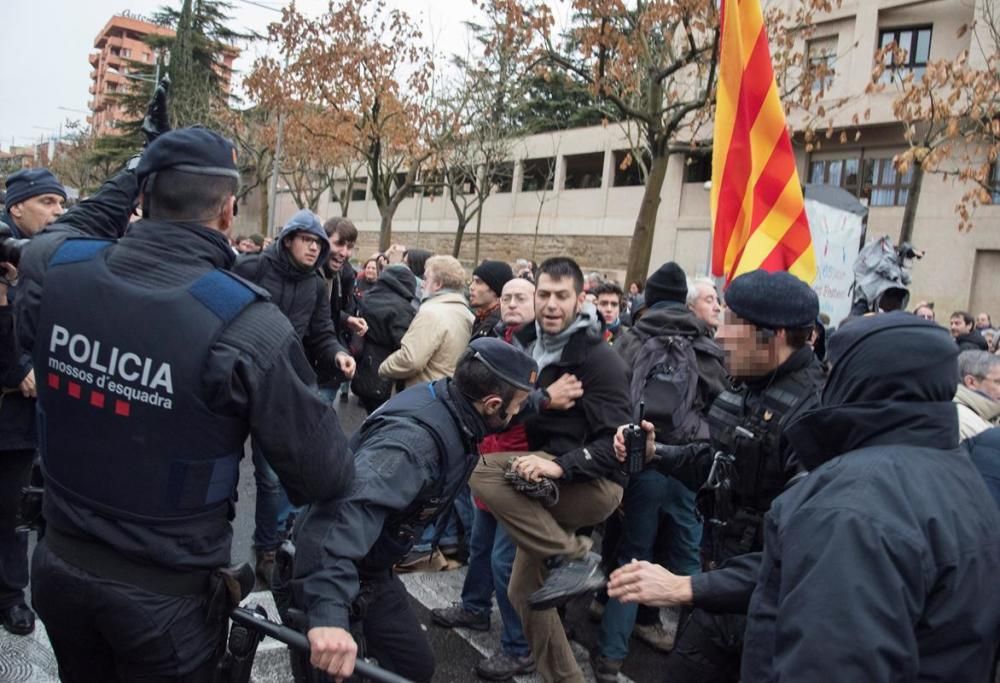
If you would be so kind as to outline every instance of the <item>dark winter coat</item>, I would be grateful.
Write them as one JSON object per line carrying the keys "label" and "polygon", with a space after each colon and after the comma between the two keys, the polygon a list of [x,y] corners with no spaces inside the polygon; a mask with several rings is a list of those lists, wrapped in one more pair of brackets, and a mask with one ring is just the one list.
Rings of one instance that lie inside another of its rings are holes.
{"label": "dark winter coat", "polygon": [[725,365],[725,355],[712,338],[711,328],[684,305],[678,303],[649,309],[633,327],[629,328],[614,344],[614,349],[625,361],[629,369],[629,381],[631,381],[631,371],[639,352],[646,340],[652,337],[671,335],[681,335],[700,340],[695,345],[699,382],[696,410],[701,413],[707,413],[708,408],[720,393],[732,387]]}
{"label": "dark winter coat", "polygon": [[958,447],[957,415],[953,403],[957,348],[943,329],[905,313],[891,313],[853,322],[840,330],[830,350],[833,368],[819,407],[787,427],[784,434],[811,473],[775,500],[766,518],[763,558],[750,608],[742,662],[742,681],[987,681],[1000,633],[1000,534],[1000,516],[977,470]]}
{"label": "dark winter coat", "polygon": [[400,347],[400,343],[416,313],[411,303],[415,295],[416,279],[410,270],[402,266],[392,266],[385,269],[361,301],[361,316],[369,323],[352,387],[359,396],[373,394],[369,389],[376,387],[391,389],[393,381],[380,378],[377,370],[385,359]]}
{"label": "dark winter coat", "polygon": [[[622,484],[624,477],[613,451],[613,438],[619,426],[631,421],[626,364],[604,340],[602,325],[596,324],[573,333],[559,360],[540,371],[537,386],[543,389],[565,374],[573,374],[582,382],[584,394],[568,411],[544,409],[524,420],[531,449],[544,451],[555,456],[567,480],[583,480],[607,478]],[[537,324],[527,324],[514,335],[515,346],[529,350],[537,338]]]}
{"label": "dark winter coat", "polygon": [[268,291],[272,302],[277,305],[289,320],[301,340],[307,356],[319,374],[332,375],[338,373],[335,360],[336,353],[347,351],[339,342],[330,314],[325,281],[320,273],[321,264],[326,263],[330,248],[325,232],[319,227],[307,231],[319,238],[321,250],[316,266],[305,271],[295,264],[284,246],[284,238],[303,230],[303,226],[291,225],[285,228],[269,248],[258,254],[251,254],[240,257],[233,268],[234,272]]}
{"label": "dark winter coat", "polygon": [[495,336],[494,330],[501,322],[501,309],[499,303],[487,314],[481,318],[475,308],[473,311],[476,315],[476,320],[474,321],[470,341],[480,338],[486,337]]}
{"label": "dark winter coat", "polygon": [[963,448],[967,451],[974,466],[978,469],[997,505],[1000,509],[1000,427],[994,427],[962,442]]}
{"label": "dark winter coat", "polygon": [[960,335],[955,339],[958,345],[960,351],[975,350],[989,351],[989,346],[985,339],[978,330],[973,329],[972,331],[966,334]]}

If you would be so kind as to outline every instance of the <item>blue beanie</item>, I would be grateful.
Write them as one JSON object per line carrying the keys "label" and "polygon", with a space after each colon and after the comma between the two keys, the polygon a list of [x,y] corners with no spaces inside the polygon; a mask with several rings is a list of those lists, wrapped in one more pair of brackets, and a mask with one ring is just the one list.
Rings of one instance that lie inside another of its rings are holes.
{"label": "blue beanie", "polygon": [[44,194],[57,194],[65,200],[67,195],[64,187],[49,170],[42,168],[33,168],[18,171],[7,178],[6,185],[5,205],[9,207],[36,196]]}

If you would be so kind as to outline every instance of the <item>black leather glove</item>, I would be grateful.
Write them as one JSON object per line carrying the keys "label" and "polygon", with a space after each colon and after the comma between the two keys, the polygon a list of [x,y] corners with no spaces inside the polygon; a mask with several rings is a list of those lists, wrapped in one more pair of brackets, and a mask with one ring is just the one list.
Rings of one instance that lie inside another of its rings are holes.
{"label": "black leather glove", "polygon": [[164,75],[160,80],[155,89],[146,112],[141,129],[147,145],[164,133],[170,130],[168,111],[168,95],[170,84],[169,75]]}

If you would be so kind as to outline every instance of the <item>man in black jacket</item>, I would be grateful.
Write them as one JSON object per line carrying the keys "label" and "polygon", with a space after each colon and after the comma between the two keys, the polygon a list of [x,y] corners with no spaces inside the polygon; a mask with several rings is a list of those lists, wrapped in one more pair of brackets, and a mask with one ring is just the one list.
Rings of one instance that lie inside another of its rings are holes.
{"label": "man in black jacket", "polygon": [[478,444],[487,434],[502,431],[519,411],[536,379],[536,366],[530,357],[497,339],[474,340],[459,361],[453,377],[415,385],[397,395],[369,416],[351,440],[358,477],[347,498],[332,505],[314,505],[306,511],[296,529],[296,547],[292,588],[295,604],[304,610],[313,666],[339,679],[351,675],[359,643],[383,667],[418,683],[429,683],[434,673],[434,657],[402,583],[393,572],[393,565],[405,556],[423,528],[448,509],[463,488],[478,458]]}
{"label": "man in black jacket", "polygon": [[[225,234],[232,224],[239,176],[231,143],[205,128],[185,128],[162,135],[148,146],[135,172],[124,171],[34,239],[20,260],[22,283],[17,306],[19,339],[44,374],[39,384],[40,443],[46,486],[43,509],[47,529],[34,554],[31,579],[33,603],[45,625],[64,681],[120,680],[213,681],[230,603],[215,570],[230,564],[233,511],[243,444],[252,433],[296,504],[337,498],[351,486],[353,463],[336,414],[315,394],[314,377],[295,331],[278,308],[266,302],[268,293],[229,273],[235,258]],[[123,234],[142,186],[145,218],[132,224],[119,242],[78,238],[81,233]]]}
{"label": "man in black jacket", "polygon": [[[10,359],[0,376],[0,386],[3,392],[0,402],[0,621],[6,630],[17,635],[26,635],[34,630],[34,615],[24,602],[24,590],[28,581],[28,539],[26,534],[16,532],[18,507],[22,487],[27,485],[37,446],[35,418],[36,377],[30,357],[19,348],[15,334],[10,334],[0,351]],[[31,239],[62,214],[66,192],[54,175],[45,168],[19,170],[6,180],[6,208],[0,219],[6,237],[17,239]],[[12,286],[4,298],[9,298],[12,308],[18,289]],[[13,279],[15,271],[11,270],[5,275]]]}
{"label": "man in black jacket", "polygon": [[[539,365],[538,386],[543,389],[565,375],[572,374],[582,383],[583,395],[566,410],[547,410],[543,400],[542,410],[524,420],[531,454],[518,454],[511,468],[529,481],[547,480],[559,489],[558,500],[546,507],[540,499],[527,497],[513,488],[505,476],[511,453],[490,454],[477,468],[471,480],[472,490],[486,504],[518,545],[508,593],[521,620],[539,671],[545,681],[583,680],[555,606],[604,583],[597,555],[590,552],[591,539],[577,534],[575,530],[602,522],[620,504],[624,479],[614,454],[612,441],[617,421],[630,416],[626,365],[603,339],[603,326],[594,306],[585,304],[582,271],[570,258],[554,257],[540,265],[535,298],[536,325],[527,325],[513,337],[515,345],[530,353]],[[560,586],[561,592],[550,600],[549,587]],[[561,563],[545,580],[546,567]]]}
{"label": "man in black jacket", "polygon": [[[735,278],[726,293],[728,309],[716,336],[727,357],[729,369],[742,384],[735,390],[722,392],[710,407],[708,417],[711,440],[679,446],[656,445],[654,464],[662,473],[671,475],[699,494],[698,505],[707,523],[703,549],[709,572],[679,578],[648,562],[631,563],[613,574],[608,594],[622,602],[652,603],[643,594],[632,593],[634,572],[655,571],[672,589],[672,604],[693,604],[695,609],[682,627],[665,667],[665,677],[672,681],[727,682],[739,680],[746,605],[758,566],[763,542],[763,515],[801,468],[784,435],[785,425],[818,402],[820,373],[815,356],[806,343],[818,312],[818,299],[808,285],[786,272],[768,273],[760,269]],[[647,456],[654,456],[653,424],[642,422],[648,435]],[[624,458],[624,444],[620,431],[614,443],[620,457]]]}
{"label": "man in black jacket", "polygon": [[[299,210],[286,224],[273,244],[261,253],[242,256],[233,268],[234,272],[269,292],[271,299],[286,316],[299,336],[311,364],[324,374],[353,377],[356,362],[339,342],[326,299],[326,286],[320,271],[330,252],[329,242],[318,218],[309,210]],[[278,476],[267,463],[267,454],[262,452],[259,443],[253,441],[253,458],[257,489],[254,540],[257,573],[263,586],[269,585],[275,553],[281,542],[280,527],[291,508]]]}

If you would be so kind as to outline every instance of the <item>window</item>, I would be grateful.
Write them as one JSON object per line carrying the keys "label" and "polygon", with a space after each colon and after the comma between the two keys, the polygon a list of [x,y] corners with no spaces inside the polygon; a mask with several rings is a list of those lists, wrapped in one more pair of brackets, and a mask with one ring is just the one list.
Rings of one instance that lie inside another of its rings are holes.
{"label": "window", "polygon": [[932,29],[929,25],[924,27],[885,29],[880,31],[879,47],[884,49],[892,43],[907,53],[905,59],[901,64],[894,64],[892,55],[886,55],[887,74],[892,69],[912,70],[916,79],[923,76],[929,57]]}
{"label": "window", "polygon": [[366,201],[367,177],[361,177],[355,179],[351,192],[351,201]]}
{"label": "window", "polygon": [[712,169],[711,156],[704,153],[704,155],[687,155],[685,161],[685,183],[703,183],[711,180]]}
{"label": "window", "polygon": [[131,57],[131,50],[127,48],[122,48],[120,52],[121,56],[127,58]]}
{"label": "window", "polygon": [[555,165],[556,161],[554,157],[527,159],[522,161],[522,168],[523,174],[521,192],[535,192],[552,190],[554,186]]}
{"label": "window", "polygon": [[837,36],[830,36],[807,41],[807,51],[809,68],[807,76],[807,80],[811,81],[811,88],[813,93],[827,92],[831,87],[835,73],[834,66],[836,59]]}
{"label": "window", "polygon": [[490,181],[493,186],[493,192],[498,194],[507,193],[511,193],[513,189],[513,184],[514,166],[513,162],[507,162],[498,165],[490,175]]}
{"label": "window", "polygon": [[990,167],[989,176],[988,175],[991,195],[991,200],[993,204],[1000,204],[1000,162],[993,162]]}
{"label": "window", "polygon": [[423,196],[428,197],[438,197],[443,195],[444,189],[444,180],[440,171],[436,169],[425,171],[421,180],[421,191]]}
{"label": "window", "polygon": [[906,202],[912,181],[912,168],[904,175],[899,174],[896,170],[891,157],[866,157],[862,152],[859,156],[838,159],[812,160],[809,167],[809,182],[814,184],[839,186],[860,198],[869,200],[869,206],[903,206]]}
{"label": "window", "polygon": [[913,176],[912,166],[904,176],[898,173],[891,158],[865,159],[862,186],[862,192],[870,191],[869,202],[870,206],[903,206],[906,202]]}
{"label": "window", "polygon": [[604,157],[602,152],[584,154],[568,155],[564,157],[565,169],[564,190],[601,188],[602,184]]}
{"label": "window", "polygon": [[[644,182],[641,166],[634,154],[631,150],[614,150],[614,172],[613,187],[638,186],[642,186]],[[643,157],[646,167],[648,169],[650,160],[648,153],[643,152]]]}

